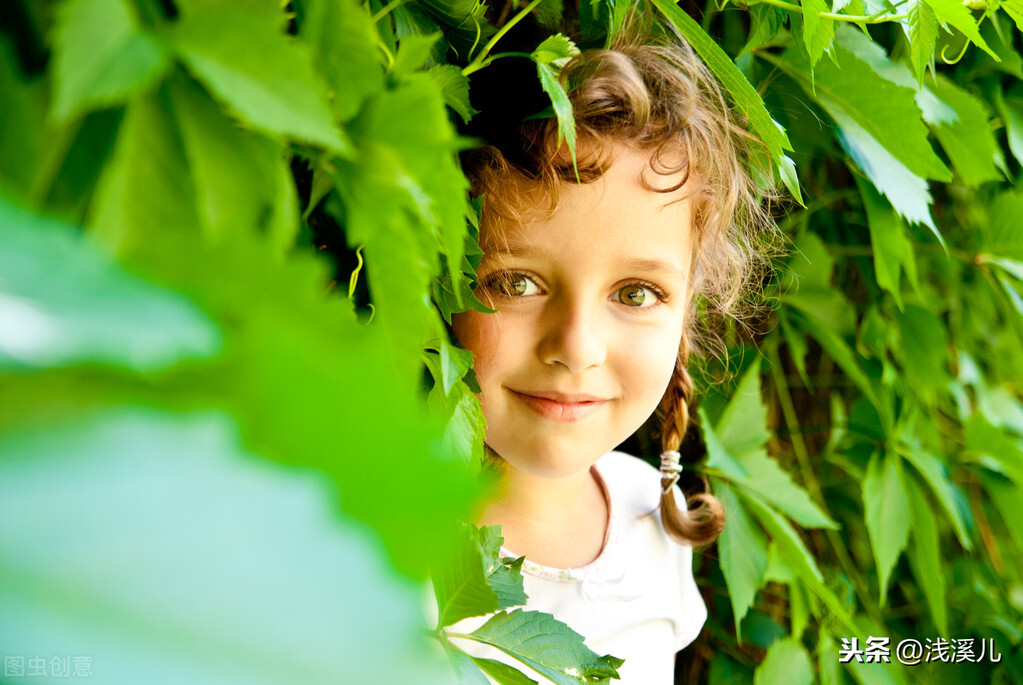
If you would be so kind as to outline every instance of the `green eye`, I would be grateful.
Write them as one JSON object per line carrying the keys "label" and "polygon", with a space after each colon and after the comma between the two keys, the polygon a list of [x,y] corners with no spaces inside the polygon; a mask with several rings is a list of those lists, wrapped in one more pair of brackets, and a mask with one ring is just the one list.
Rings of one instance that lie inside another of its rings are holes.
{"label": "green eye", "polygon": [[536,294],[539,290],[535,283],[525,274],[512,273],[497,276],[488,283],[488,287],[501,294],[510,297],[519,297]]}
{"label": "green eye", "polygon": [[647,295],[647,288],[640,285],[630,285],[623,288],[618,291],[618,300],[623,304],[633,307],[641,307],[646,303]]}

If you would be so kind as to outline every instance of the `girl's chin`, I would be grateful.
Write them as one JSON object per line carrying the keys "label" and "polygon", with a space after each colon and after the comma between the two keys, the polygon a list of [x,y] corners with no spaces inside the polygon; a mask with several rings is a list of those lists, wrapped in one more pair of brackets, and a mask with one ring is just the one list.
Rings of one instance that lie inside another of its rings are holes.
{"label": "girl's chin", "polygon": [[506,463],[509,467],[532,477],[550,479],[570,478],[588,472],[591,465],[613,447],[603,451],[576,447],[553,449],[537,446],[532,449],[527,448],[507,449],[503,452],[498,449],[494,450]]}

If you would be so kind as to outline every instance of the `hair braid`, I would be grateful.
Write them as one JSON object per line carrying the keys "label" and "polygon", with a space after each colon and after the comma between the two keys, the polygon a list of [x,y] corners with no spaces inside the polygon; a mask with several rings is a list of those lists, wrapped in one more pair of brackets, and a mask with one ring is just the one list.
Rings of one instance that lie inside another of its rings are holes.
{"label": "hair braid", "polygon": [[[661,515],[665,530],[679,542],[695,545],[704,545],[713,542],[723,529],[725,522],[725,513],[719,499],[706,492],[694,495],[687,500],[687,510],[679,508],[672,477],[662,475]],[[685,336],[683,336],[675,369],[662,401],[665,416],[661,437],[662,451],[678,451],[689,423],[689,400],[693,391],[693,381],[687,369],[689,346]],[[710,487],[704,477],[704,488]]]}

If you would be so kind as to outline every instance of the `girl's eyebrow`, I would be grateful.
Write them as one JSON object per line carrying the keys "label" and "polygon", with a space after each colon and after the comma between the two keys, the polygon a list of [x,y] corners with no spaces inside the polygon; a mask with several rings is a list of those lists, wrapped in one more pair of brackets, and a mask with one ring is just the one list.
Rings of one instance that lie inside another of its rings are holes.
{"label": "girl's eyebrow", "polygon": [[[634,271],[661,273],[669,275],[685,277],[686,273],[682,268],[668,261],[660,259],[618,256],[612,260],[627,270]],[[485,250],[486,256],[495,258],[506,257],[532,257],[549,258],[552,254],[545,249],[527,246],[510,246],[502,249],[490,250]]]}

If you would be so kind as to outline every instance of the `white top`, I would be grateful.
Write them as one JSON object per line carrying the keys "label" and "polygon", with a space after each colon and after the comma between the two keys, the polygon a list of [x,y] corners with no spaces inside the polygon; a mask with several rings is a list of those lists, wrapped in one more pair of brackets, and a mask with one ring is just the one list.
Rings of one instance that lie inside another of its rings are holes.
{"label": "white top", "polygon": [[[608,498],[609,523],[603,548],[596,560],[581,568],[559,569],[532,563],[527,558],[523,564],[524,588],[529,598],[525,608],[549,613],[585,637],[586,645],[599,655],[610,654],[626,660],[619,670],[622,685],[669,685],[674,682],[675,654],[696,639],[707,617],[707,610],[692,575],[692,546],[676,544],[664,530],[659,512],[660,472],[645,462],[622,452],[610,452],[595,463],[595,470]],[[515,666],[540,683],[551,682],[498,650],[479,643],[458,639],[453,642],[473,656],[493,658]],[[468,633],[484,623],[489,616],[466,619],[448,628],[453,632]],[[685,507],[684,498],[676,486],[675,494],[681,508]],[[513,551],[502,549],[502,556],[517,557]]]}

